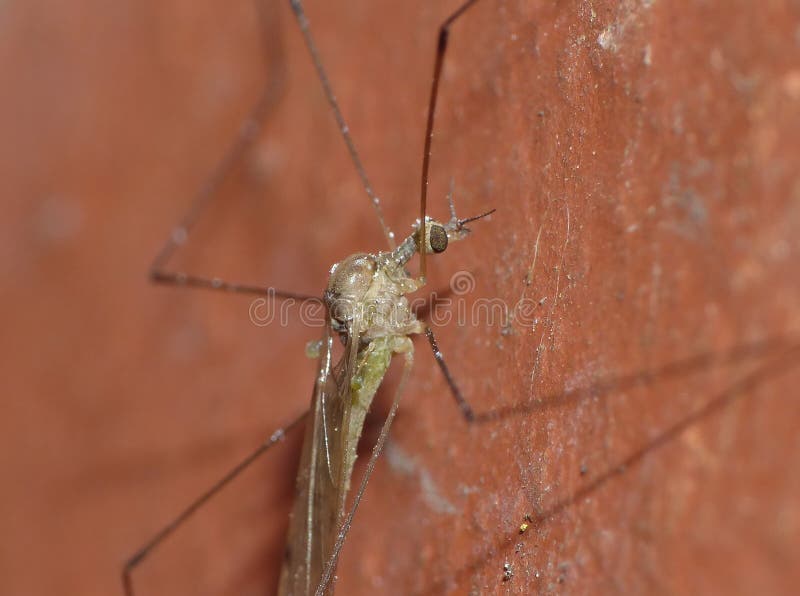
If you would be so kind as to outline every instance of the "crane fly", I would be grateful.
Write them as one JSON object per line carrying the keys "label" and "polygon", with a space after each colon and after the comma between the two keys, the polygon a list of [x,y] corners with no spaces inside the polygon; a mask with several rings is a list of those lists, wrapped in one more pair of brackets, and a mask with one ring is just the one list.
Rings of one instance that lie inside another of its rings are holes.
{"label": "crane fly", "polygon": [[[403,386],[413,363],[413,344],[409,335],[426,333],[434,342],[432,332],[412,313],[405,295],[423,287],[425,279],[410,277],[404,267],[422,243],[425,252],[442,253],[451,241],[463,239],[468,231],[464,224],[483,215],[463,221],[454,215],[445,225],[428,217],[394,251],[375,254],[355,254],[333,266],[324,299],[328,313],[328,322],[320,347],[319,367],[310,416],[307,425],[285,560],[281,576],[279,595],[310,594],[312,589],[320,596],[325,592],[351,521],[386,439],[398,405]],[[404,359],[403,373],[390,410],[372,454],[350,513],[344,514],[358,443],[369,407],[388,369],[393,355],[402,355]],[[337,334],[345,345],[344,352],[335,367],[331,356]],[[472,413],[465,401],[460,401],[463,411],[471,419]]]}
{"label": "crane fly", "polygon": [[[450,28],[477,0],[467,0],[440,25],[428,108],[421,173],[420,214],[410,233],[398,246],[383,217],[380,203],[371,186],[323,66],[301,0],[289,1],[345,144],[391,249],[382,253],[356,253],[333,265],[323,299],[326,310],[326,324],[322,339],[313,343],[312,351],[319,361],[310,410],[274,434],[151,538],[123,565],[122,586],[126,596],[134,596],[132,573],[146,557],[194,513],[268,449],[305,420],[305,432],[285,555],[278,591],[281,596],[321,596],[332,593],[337,561],[356,511],[387,438],[413,361],[412,335],[423,333],[464,417],[471,422],[474,413],[452,378],[431,328],[417,318],[405,296],[425,286],[426,255],[443,253],[450,243],[466,238],[470,230],[465,224],[489,216],[494,210],[460,220],[452,199],[452,180],[449,195],[450,219],[444,223],[427,216],[427,187],[436,102]],[[268,85],[236,141],[216,171],[198,193],[180,225],[173,232],[151,267],[151,278],[155,283],[256,295],[307,300],[313,297],[171,271],[165,266],[174,252],[187,241],[190,229],[228,171],[252,142],[260,122],[275,101],[275,89]],[[403,371],[388,412],[349,510],[347,502],[359,442],[370,405],[396,354],[403,357]],[[419,276],[411,276],[405,267],[416,253],[419,257]]]}

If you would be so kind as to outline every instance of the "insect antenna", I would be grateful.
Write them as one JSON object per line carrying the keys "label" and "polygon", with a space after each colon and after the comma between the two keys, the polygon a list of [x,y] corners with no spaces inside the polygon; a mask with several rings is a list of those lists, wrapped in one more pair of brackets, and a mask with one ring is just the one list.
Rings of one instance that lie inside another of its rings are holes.
{"label": "insect antenna", "polygon": [[453,178],[451,177],[450,182],[450,186],[447,197],[450,214],[450,219],[446,227],[449,232],[469,232],[470,230],[464,226],[466,224],[478,220],[493,214],[496,210],[496,208],[491,209],[481,214],[463,219],[458,217],[456,212],[455,203],[453,198],[454,186]]}
{"label": "insect antenna", "polygon": [[466,224],[483,218],[488,216],[496,212],[496,208],[494,208],[479,215],[478,215],[463,219],[457,219],[458,229],[467,229],[463,227]]}

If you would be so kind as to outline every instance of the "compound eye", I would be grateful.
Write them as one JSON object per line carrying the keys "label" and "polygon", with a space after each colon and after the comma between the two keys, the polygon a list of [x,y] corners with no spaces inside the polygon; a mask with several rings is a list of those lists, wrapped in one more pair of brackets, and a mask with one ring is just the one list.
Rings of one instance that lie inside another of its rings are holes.
{"label": "compound eye", "polygon": [[448,237],[445,228],[440,225],[434,224],[430,226],[429,239],[429,245],[433,253],[439,253],[444,252],[448,245]]}

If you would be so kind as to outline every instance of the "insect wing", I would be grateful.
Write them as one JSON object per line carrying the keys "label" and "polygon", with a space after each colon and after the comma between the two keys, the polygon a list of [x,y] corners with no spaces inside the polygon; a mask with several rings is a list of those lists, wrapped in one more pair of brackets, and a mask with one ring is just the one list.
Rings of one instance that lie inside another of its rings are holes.
{"label": "insect wing", "polygon": [[306,596],[314,593],[333,550],[342,516],[348,482],[343,473],[346,433],[351,406],[350,393],[350,381],[357,362],[359,339],[348,333],[344,352],[336,365],[332,366],[335,337],[332,328],[328,324],[324,336],[312,401],[312,415],[308,420],[296,486],[295,499],[290,522],[288,544],[280,580],[279,595],[284,596]]}

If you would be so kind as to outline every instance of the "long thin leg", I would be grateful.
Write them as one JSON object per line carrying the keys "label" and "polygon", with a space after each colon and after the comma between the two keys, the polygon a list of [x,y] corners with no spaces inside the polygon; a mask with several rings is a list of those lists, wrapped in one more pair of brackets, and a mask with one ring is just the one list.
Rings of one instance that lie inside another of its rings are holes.
{"label": "long thin leg", "polygon": [[148,555],[181,526],[199,509],[238,476],[272,446],[281,441],[285,435],[299,425],[309,413],[305,412],[287,426],[276,431],[263,443],[234,467],[160,530],[127,560],[123,567],[121,578],[125,596],[134,596],[132,577],[132,572],[145,560]]}
{"label": "long thin leg", "polygon": [[[441,24],[439,30],[435,62],[429,100],[423,155],[421,179],[420,212],[420,221],[423,228],[426,216],[427,191],[429,179],[429,170],[434,121],[440,79],[448,43],[450,26],[470,8],[477,0],[467,0]],[[420,277],[424,279],[426,275],[426,265],[425,250],[426,246],[424,240],[425,234],[421,233],[419,237]]]}
{"label": "long thin leg", "polygon": [[208,278],[190,275],[182,272],[172,272],[151,270],[150,277],[153,282],[177,287],[194,288],[223,291],[229,293],[250,294],[264,297],[270,295],[280,299],[293,299],[303,302],[311,300],[319,300],[319,297],[280,290],[268,287],[228,282],[219,278]]}
{"label": "long thin leg", "polygon": [[[185,214],[165,242],[150,266],[149,274],[151,281],[158,284],[223,291],[233,293],[253,294],[264,296],[271,290],[274,296],[280,298],[292,298],[302,301],[317,298],[312,296],[251,285],[228,282],[218,278],[208,278],[167,270],[167,263],[176,251],[187,242],[190,233],[204,210],[216,194],[233,167],[251,147],[269,114],[281,96],[285,77],[284,67],[282,63],[276,67],[277,72],[270,77],[256,103],[243,123],[233,142],[213,171],[203,183],[195,194]],[[261,0],[255,1],[263,31],[262,36],[267,46],[270,38],[266,31],[268,18]],[[271,48],[265,47],[265,54]]]}
{"label": "long thin leg", "polygon": [[375,466],[388,438],[390,428],[397,411],[403,390],[413,365],[413,352],[406,352],[403,372],[395,393],[392,405],[374,447],[351,508],[343,521],[330,557],[325,566],[324,572],[314,596],[324,596],[333,574],[342,548],[356,512],[365,491],[368,482],[374,470]]}
{"label": "long thin leg", "polygon": [[323,88],[326,98],[332,109],[340,132],[347,147],[350,156],[378,218],[381,227],[391,250],[395,250],[396,246],[393,233],[385,222],[380,202],[373,189],[349,131],[349,128],[343,116],[310,30],[309,21],[305,13],[301,0],[289,0],[296,17],[297,21],[312,59],[314,66]]}
{"label": "long thin leg", "polygon": [[426,327],[425,332],[433,352],[434,357],[448,384],[452,394],[465,419],[469,422],[475,421],[475,415],[471,406],[463,396],[454,379],[445,361],[443,354],[440,350],[435,337],[430,327]]}

